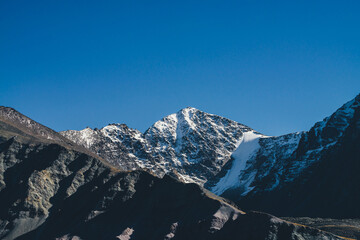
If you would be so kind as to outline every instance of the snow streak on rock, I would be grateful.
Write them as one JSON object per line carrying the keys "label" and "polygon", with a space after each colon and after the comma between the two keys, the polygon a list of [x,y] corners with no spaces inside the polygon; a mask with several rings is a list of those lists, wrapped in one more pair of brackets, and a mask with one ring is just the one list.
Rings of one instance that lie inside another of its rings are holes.
{"label": "snow streak on rock", "polygon": [[243,185],[239,180],[242,173],[245,169],[249,160],[254,156],[260,147],[259,143],[259,138],[264,137],[263,135],[251,131],[244,133],[238,148],[232,155],[234,159],[232,165],[232,166],[225,176],[211,189],[214,193],[219,195],[223,193],[226,189],[242,185],[243,190],[243,194],[245,194],[252,189],[249,186],[251,182],[251,177],[247,181],[243,181]]}

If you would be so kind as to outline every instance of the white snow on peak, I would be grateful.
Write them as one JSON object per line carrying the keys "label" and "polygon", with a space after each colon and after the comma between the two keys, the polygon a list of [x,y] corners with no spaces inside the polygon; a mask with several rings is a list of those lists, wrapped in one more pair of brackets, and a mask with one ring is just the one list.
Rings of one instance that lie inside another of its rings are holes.
{"label": "white snow on peak", "polygon": [[224,177],[220,179],[220,181],[210,190],[219,195],[223,193],[227,189],[239,186],[241,184],[243,189],[244,193],[246,193],[252,189],[248,188],[252,181],[248,181],[244,183],[240,182],[240,176],[245,169],[246,168],[246,164],[251,158],[257,152],[260,147],[259,142],[258,144],[259,139],[266,136],[257,133],[253,131],[249,131],[244,133],[242,138],[240,141],[239,146],[232,155],[234,159],[232,166],[228,171]]}
{"label": "white snow on peak", "polygon": [[179,118],[183,120],[184,121],[179,123],[183,125],[185,124],[189,126],[190,128],[194,130],[196,128],[196,124],[192,121],[193,114],[194,115],[198,110],[194,108],[189,107],[184,109],[177,113],[178,117]]}
{"label": "white snow on peak", "polygon": [[[221,167],[229,160],[232,153],[236,150],[244,132],[252,131],[249,127],[223,117],[207,113],[191,107],[187,107],[175,113],[171,114],[156,122],[144,133],[129,128],[125,125],[121,124],[111,124],[99,130],[85,129],[81,131],[66,131],[61,134],[101,155],[110,162],[125,169],[131,169],[135,166],[152,169],[160,175],[174,170],[178,172],[179,179],[181,179],[185,182],[195,182],[202,185],[206,181],[208,177],[221,170]],[[188,166],[193,164],[193,169]]]}
{"label": "white snow on peak", "polygon": [[76,139],[76,142],[81,145],[87,148],[89,148],[94,144],[96,133],[96,131],[88,127],[80,131],[73,130],[63,131],[65,132],[60,132],[62,135],[72,140],[73,140],[75,136]]}
{"label": "white snow on peak", "polygon": [[181,141],[182,137],[188,133],[190,129],[191,130],[194,131],[197,127],[192,118],[197,110],[193,108],[187,107],[189,108],[182,109],[182,110],[175,114],[177,119],[176,134],[176,139],[179,141]]}
{"label": "white snow on peak", "polygon": [[[325,146],[330,144],[328,143],[336,143],[338,139],[338,138],[342,136],[346,128],[349,126],[350,122],[353,117],[355,112],[355,108],[359,107],[360,102],[359,100],[360,96],[360,95],[346,103],[335,112],[329,117],[326,117],[323,121],[317,122],[314,126],[315,135],[319,138],[319,142],[321,146]],[[337,133],[336,135],[332,135],[332,137],[331,138],[327,137],[328,138],[322,140],[321,135],[325,127],[331,127],[336,129]]]}
{"label": "white snow on peak", "polygon": [[169,128],[173,128],[177,123],[178,122],[176,114],[172,114],[166,117],[161,120],[157,121],[153,126],[155,128],[160,132],[164,132],[163,131],[168,129]]}
{"label": "white snow on peak", "polygon": [[165,143],[159,144],[158,143],[158,147],[163,148],[171,144],[175,144],[175,143],[179,144],[183,136],[187,134],[191,130],[195,130],[197,126],[192,120],[194,113],[199,110],[189,107],[181,110],[176,113],[168,115],[168,116],[158,121],[145,133],[145,137],[149,140],[154,136],[161,136],[165,138]]}
{"label": "white snow on peak", "polygon": [[174,139],[181,137],[184,135],[183,129],[187,127],[188,127],[194,130],[196,128],[196,124],[192,121],[192,118],[195,112],[200,110],[198,110],[194,108],[189,107],[183,109],[176,113],[168,115],[168,116],[156,122],[150,129],[151,130],[155,132],[170,135],[174,137]]}

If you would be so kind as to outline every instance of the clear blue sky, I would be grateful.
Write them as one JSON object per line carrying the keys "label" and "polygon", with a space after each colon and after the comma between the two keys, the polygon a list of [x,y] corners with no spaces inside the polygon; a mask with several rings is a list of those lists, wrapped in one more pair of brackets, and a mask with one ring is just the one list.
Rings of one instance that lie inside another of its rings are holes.
{"label": "clear blue sky", "polygon": [[10,106],[38,121],[56,130],[81,129],[87,126],[101,127],[114,122],[125,123],[142,131],[161,118],[189,105],[207,112],[218,114],[248,125],[265,134],[276,135],[296,131],[306,130],[360,92],[360,1],[163,1],[12,1],[0,1],[0,105]]}

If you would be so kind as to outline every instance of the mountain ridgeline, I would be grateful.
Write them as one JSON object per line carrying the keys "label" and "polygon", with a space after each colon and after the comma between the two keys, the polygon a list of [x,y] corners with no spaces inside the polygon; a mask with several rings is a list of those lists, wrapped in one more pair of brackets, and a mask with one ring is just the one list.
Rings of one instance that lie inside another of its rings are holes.
{"label": "mountain ridgeline", "polygon": [[150,169],[159,176],[166,174],[171,175],[185,182],[193,182],[201,185],[217,174],[225,163],[229,160],[232,153],[237,147],[244,133],[253,130],[248,127],[231,120],[192,108],[186,108],[176,113],[168,116],[157,122],[152,126],[143,134],[136,130],[128,128],[125,124],[111,124],[99,130],[95,130],[88,128],[81,131],[76,131],[72,130],[61,132],[62,135],[82,146],[86,147],[116,166],[125,170],[143,169],[145,168]]}
{"label": "mountain ridgeline", "polygon": [[286,156],[282,155],[281,147],[271,151],[265,139],[265,144],[260,141],[260,150],[255,153],[248,166],[241,174],[240,179],[245,178],[252,173],[256,174],[252,182],[253,190],[245,195],[238,195],[242,192],[237,191],[241,186],[230,188],[224,191],[221,195],[234,200],[239,204],[247,208],[265,211],[282,216],[301,216],[347,218],[359,218],[360,214],[360,177],[359,173],[360,169],[360,94],[358,96],[341,107],[335,113],[314,125],[308,132],[301,133],[301,137],[295,146],[286,150],[291,152]]}
{"label": "mountain ridgeline", "polygon": [[192,108],[185,108],[160,120],[143,133],[129,128],[123,124],[111,124],[97,131],[89,128],[79,131],[70,130],[60,133],[65,137],[89,149],[114,165],[127,170],[138,169],[148,169],[158,176],[170,175],[183,182],[193,182],[205,187],[214,193],[230,199],[244,208],[264,211],[283,216],[340,217],[360,217],[360,193],[359,188],[360,156],[359,152],[360,146],[359,130],[360,94],[338,109],[332,115],[317,123],[308,131],[293,133],[277,137],[266,136],[240,123]]}
{"label": "mountain ridgeline", "polygon": [[162,179],[150,170],[123,171],[86,149],[64,138],[59,134],[17,112],[13,109],[2,107],[0,113],[0,239],[35,240],[46,239],[73,240],[78,239],[89,240],[102,239],[106,240],[115,239],[125,240],[134,239],[277,239],[342,239],[338,236],[316,229],[285,221],[265,213],[249,211],[245,212],[227,200],[217,196],[194,183],[186,184],[166,175]]}

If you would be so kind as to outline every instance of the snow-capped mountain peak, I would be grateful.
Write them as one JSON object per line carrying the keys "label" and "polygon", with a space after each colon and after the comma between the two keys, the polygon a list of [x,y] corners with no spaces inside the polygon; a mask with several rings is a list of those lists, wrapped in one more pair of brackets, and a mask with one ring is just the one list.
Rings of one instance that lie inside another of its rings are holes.
{"label": "snow-capped mountain peak", "polygon": [[182,109],[176,113],[171,114],[160,120],[156,122],[145,132],[145,136],[151,136],[154,134],[161,134],[168,135],[169,140],[173,140],[174,143],[178,139],[180,139],[190,131],[197,129],[197,125],[194,121],[196,114],[205,113],[197,109],[190,107],[186,108]]}
{"label": "snow-capped mountain peak", "polygon": [[330,116],[325,118],[323,121],[318,122],[314,125],[313,129],[310,130],[313,135],[317,138],[317,143],[318,143],[317,147],[323,147],[329,144],[335,144],[338,139],[342,136],[345,130],[349,125],[351,120],[354,116],[355,111],[360,105],[360,94],[358,96],[351,100],[346,103]]}
{"label": "snow-capped mountain peak", "polygon": [[352,139],[356,139],[360,113],[360,94],[356,98],[346,103],[330,116],[315,124],[309,131],[292,133],[280,136],[265,136],[246,126],[223,117],[207,113],[197,109],[189,107],[167,116],[156,122],[147,130],[143,133],[120,124],[109,125],[99,130],[85,129],[81,131],[66,131],[63,135],[80,144],[87,147],[111,163],[127,170],[142,168],[150,169],[159,176],[169,174],[185,182],[194,182],[200,184],[216,193],[236,201],[247,199],[252,202],[251,197],[273,192],[279,192],[290,184],[297,182],[304,182],[308,177],[302,177],[310,172],[312,168],[319,165],[340,148],[344,138],[348,135],[348,142],[355,146]]}
{"label": "snow-capped mountain peak", "polygon": [[99,130],[86,129],[79,131],[70,130],[61,133],[65,136],[79,144],[85,146],[109,161],[113,164],[128,170],[139,168],[149,168],[161,176],[165,173],[172,174],[186,182],[195,182],[202,184],[207,181],[208,177],[215,175],[230,158],[232,153],[238,146],[244,132],[252,131],[249,127],[223,117],[207,113],[191,107],[187,107],[156,122],[143,134],[137,130],[131,129],[123,124],[111,124]]}

